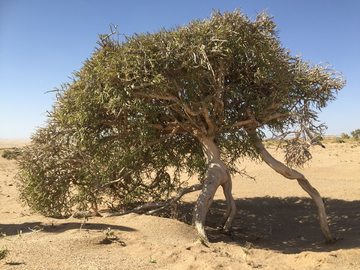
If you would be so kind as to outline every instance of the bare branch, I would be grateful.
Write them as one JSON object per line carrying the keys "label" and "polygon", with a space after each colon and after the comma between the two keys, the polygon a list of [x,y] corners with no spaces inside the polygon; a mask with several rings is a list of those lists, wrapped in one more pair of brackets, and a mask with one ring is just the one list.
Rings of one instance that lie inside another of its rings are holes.
{"label": "bare branch", "polygon": [[308,136],[311,140],[310,144],[313,145],[319,145],[323,148],[325,148],[325,147],[321,142],[314,138],[310,131],[307,129],[305,129],[305,131]]}
{"label": "bare branch", "polygon": [[196,191],[201,190],[203,186],[203,184],[196,184],[191,186],[181,189],[175,196],[168,200],[164,202],[149,202],[137,207],[134,209],[126,211],[120,212],[111,213],[107,215],[103,216],[104,218],[112,216],[119,216],[128,214],[132,213],[136,213],[144,209],[151,209],[158,208],[156,209],[148,212],[145,214],[152,214],[163,209],[167,207],[172,203],[179,200],[183,196],[188,193],[190,193]]}
{"label": "bare branch", "polygon": [[66,90],[62,89],[53,89],[55,90],[50,90],[43,93],[47,94],[45,93],[58,92],[66,92]]}

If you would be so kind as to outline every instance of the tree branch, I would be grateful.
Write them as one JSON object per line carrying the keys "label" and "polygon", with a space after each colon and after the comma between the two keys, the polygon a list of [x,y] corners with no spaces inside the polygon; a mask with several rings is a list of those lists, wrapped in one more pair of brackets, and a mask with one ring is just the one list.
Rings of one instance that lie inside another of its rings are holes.
{"label": "tree branch", "polygon": [[203,186],[203,184],[196,184],[191,186],[183,188],[183,189],[178,192],[175,196],[168,200],[163,202],[149,202],[139,206],[134,209],[121,212],[110,213],[110,214],[103,216],[104,218],[112,216],[119,216],[128,214],[132,213],[136,213],[144,209],[155,209],[150,211],[149,211],[145,214],[149,215],[164,209],[170,205],[172,203],[179,200],[183,196],[188,193],[190,193],[196,191],[201,190]]}
{"label": "tree branch", "polygon": [[156,94],[151,94],[139,92],[135,92],[134,94],[140,97],[145,97],[154,98],[162,100],[166,100],[175,102],[178,105],[183,108],[186,112],[192,116],[196,116],[200,114],[201,112],[202,111],[197,112],[193,112],[188,106],[180,102],[179,99],[173,96],[164,96]]}
{"label": "tree branch", "polygon": [[288,116],[290,114],[283,114],[279,113],[271,116],[266,117],[264,120],[261,121],[265,123],[270,121],[284,116]]}
{"label": "tree branch", "polygon": [[251,119],[249,120],[247,120],[239,122],[236,123],[226,127],[223,129],[229,129],[235,127],[240,127],[252,124],[254,122]]}
{"label": "tree branch", "polygon": [[147,144],[146,146],[150,147],[161,142],[162,141],[166,140],[176,134],[179,129],[176,126],[172,131],[172,132],[167,135],[166,136],[155,141],[153,141]]}
{"label": "tree branch", "polygon": [[203,112],[203,116],[204,114],[205,121],[208,126],[208,131],[209,135],[213,135],[215,130],[214,124],[212,122],[209,116],[209,113],[205,106],[202,107],[204,107]]}
{"label": "tree branch", "polygon": [[278,173],[289,179],[296,179],[301,187],[311,196],[315,203],[318,209],[320,226],[324,237],[327,243],[333,242],[333,241],[328,225],[326,212],[324,203],[318,191],[313,187],[311,185],[304,175],[299,172],[295,170],[291,169],[271,156],[271,155],[265,148],[260,139],[255,140],[255,145],[259,150],[260,155],[265,163],[266,163],[273,169]]}

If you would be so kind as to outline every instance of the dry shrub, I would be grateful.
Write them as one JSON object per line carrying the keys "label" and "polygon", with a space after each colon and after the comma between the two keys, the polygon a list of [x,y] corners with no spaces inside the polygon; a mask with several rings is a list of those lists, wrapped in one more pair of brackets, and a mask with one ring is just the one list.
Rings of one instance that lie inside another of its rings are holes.
{"label": "dry shrub", "polygon": [[305,142],[301,142],[293,140],[287,140],[285,146],[284,145],[285,151],[285,158],[286,162],[289,167],[301,167],[308,161],[312,158],[312,156],[309,150],[310,145],[309,144]]}

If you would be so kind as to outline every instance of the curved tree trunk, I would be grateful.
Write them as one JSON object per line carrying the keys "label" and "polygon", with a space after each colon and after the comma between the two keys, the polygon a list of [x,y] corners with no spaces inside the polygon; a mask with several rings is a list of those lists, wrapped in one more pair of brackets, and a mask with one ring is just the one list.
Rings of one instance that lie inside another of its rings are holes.
{"label": "curved tree trunk", "polygon": [[221,221],[221,226],[223,230],[227,231],[231,229],[231,226],[236,210],[235,202],[231,193],[232,186],[231,177],[225,165],[220,158],[220,153],[218,148],[214,141],[214,137],[207,138],[203,137],[199,139],[202,145],[204,154],[207,160],[207,170],[204,185],[195,205],[193,217],[193,223],[196,227],[201,238],[207,243],[209,242],[205,229],[205,223],[206,215],[220,184],[223,188],[223,190],[226,200],[227,210]]}
{"label": "curved tree trunk", "polygon": [[318,209],[320,226],[324,237],[327,243],[334,242],[328,226],[327,217],[324,203],[320,195],[317,190],[313,187],[311,185],[304,175],[297,171],[289,168],[282,163],[278,161],[269,154],[260,140],[256,140],[255,146],[260,149],[260,154],[263,160],[273,169],[278,173],[289,179],[296,179],[301,187],[311,196],[315,203]]}

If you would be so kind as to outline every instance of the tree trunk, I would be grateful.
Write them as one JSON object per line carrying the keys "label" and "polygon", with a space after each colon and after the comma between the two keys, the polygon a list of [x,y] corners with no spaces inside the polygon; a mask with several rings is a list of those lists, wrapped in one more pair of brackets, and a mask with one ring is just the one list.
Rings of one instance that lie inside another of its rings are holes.
{"label": "tree trunk", "polygon": [[324,237],[327,243],[334,242],[330,232],[328,225],[326,212],[324,203],[320,195],[316,189],[312,187],[308,180],[304,176],[304,175],[297,171],[289,168],[282,163],[278,161],[269,154],[260,140],[256,140],[255,146],[260,149],[260,154],[263,160],[273,169],[278,173],[289,179],[296,179],[301,187],[311,196],[315,203],[318,209],[320,226]]}
{"label": "tree trunk", "polygon": [[236,210],[235,202],[231,194],[232,186],[231,177],[225,165],[220,158],[220,153],[218,148],[214,141],[214,137],[207,138],[206,136],[199,138],[204,154],[207,160],[207,170],[204,185],[196,203],[193,216],[193,223],[196,227],[200,236],[204,240],[205,244],[209,242],[205,229],[205,218],[219,185],[223,186],[223,190],[226,200],[227,210],[221,221],[221,226],[223,230],[227,231],[231,229],[231,226]]}

